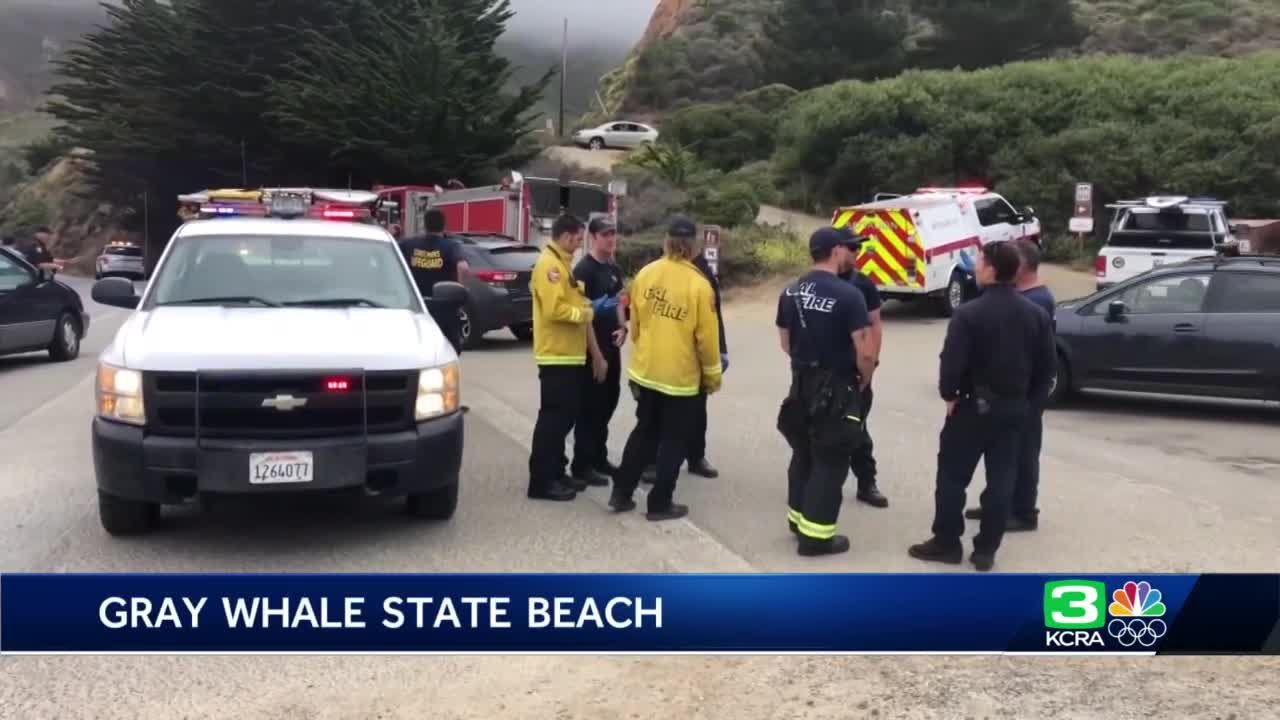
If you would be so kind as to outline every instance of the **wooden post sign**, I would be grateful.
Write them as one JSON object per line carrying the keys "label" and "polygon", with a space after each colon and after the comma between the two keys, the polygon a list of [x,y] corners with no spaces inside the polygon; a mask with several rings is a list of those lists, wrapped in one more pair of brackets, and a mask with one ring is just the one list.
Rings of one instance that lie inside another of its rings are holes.
{"label": "wooden post sign", "polygon": [[704,247],[703,251],[704,257],[716,278],[719,279],[719,272],[718,268],[721,233],[721,227],[714,225],[707,225],[704,229]]}
{"label": "wooden post sign", "polygon": [[1093,199],[1093,186],[1089,183],[1080,183],[1076,185],[1075,194],[1074,211],[1069,223],[1069,229],[1072,233],[1087,234],[1094,232]]}

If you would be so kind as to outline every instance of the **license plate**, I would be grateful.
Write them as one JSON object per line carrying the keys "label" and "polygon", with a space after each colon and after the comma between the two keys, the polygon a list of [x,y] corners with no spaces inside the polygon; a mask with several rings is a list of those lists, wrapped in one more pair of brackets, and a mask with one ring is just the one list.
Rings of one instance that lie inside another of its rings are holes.
{"label": "license plate", "polygon": [[305,483],[313,481],[314,458],[312,452],[308,451],[292,452],[254,453],[249,456],[249,481],[251,485]]}

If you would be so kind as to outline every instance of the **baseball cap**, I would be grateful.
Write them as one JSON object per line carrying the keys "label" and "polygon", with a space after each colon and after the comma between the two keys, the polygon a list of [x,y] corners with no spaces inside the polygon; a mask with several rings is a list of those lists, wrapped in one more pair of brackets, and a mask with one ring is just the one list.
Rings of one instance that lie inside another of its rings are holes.
{"label": "baseball cap", "polygon": [[670,223],[668,233],[671,237],[695,237],[697,233],[696,226],[691,220],[683,216],[675,216]]}
{"label": "baseball cap", "polygon": [[842,245],[855,250],[862,240],[846,228],[840,229],[825,227],[819,229],[812,234],[809,241],[810,252],[826,251]]}
{"label": "baseball cap", "polygon": [[595,235],[612,233],[616,232],[616,226],[608,219],[601,216],[591,220],[588,228],[590,233]]}

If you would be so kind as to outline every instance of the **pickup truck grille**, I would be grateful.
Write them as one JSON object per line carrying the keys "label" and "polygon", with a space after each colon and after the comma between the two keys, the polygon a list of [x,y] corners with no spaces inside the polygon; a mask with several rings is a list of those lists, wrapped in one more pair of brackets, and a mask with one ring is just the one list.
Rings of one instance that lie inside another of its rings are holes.
{"label": "pickup truck grille", "polygon": [[[145,373],[144,398],[148,415],[148,429],[152,434],[187,437],[250,438],[298,438],[387,433],[412,428],[417,382],[417,372],[370,372],[337,370],[330,372],[255,372]],[[306,403],[285,411],[262,403],[276,399]],[[326,383],[336,378],[348,380],[348,388],[340,391],[327,390]]]}

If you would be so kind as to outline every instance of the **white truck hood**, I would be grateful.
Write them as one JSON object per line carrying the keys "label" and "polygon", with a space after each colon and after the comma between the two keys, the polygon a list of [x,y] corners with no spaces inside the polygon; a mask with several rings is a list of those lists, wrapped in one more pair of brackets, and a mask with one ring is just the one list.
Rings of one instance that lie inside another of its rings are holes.
{"label": "white truck hood", "polygon": [[112,345],[102,354],[103,361],[145,371],[253,370],[264,369],[333,369],[406,370],[437,366],[456,359],[455,352],[429,316],[404,310],[365,308],[320,309],[308,308],[165,307],[145,312],[136,312],[121,326]]}

